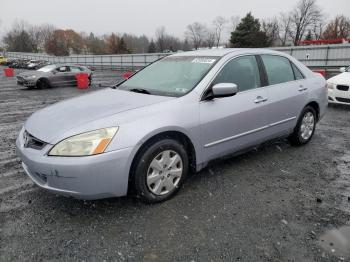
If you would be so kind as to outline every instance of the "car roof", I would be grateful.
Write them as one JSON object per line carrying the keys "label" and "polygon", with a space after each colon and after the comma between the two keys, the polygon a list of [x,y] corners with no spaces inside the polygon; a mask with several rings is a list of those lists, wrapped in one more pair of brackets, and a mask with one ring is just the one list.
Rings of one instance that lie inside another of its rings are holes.
{"label": "car roof", "polygon": [[171,56],[205,56],[222,57],[226,55],[234,53],[235,55],[246,54],[253,54],[257,53],[260,54],[264,53],[264,54],[268,53],[273,54],[281,54],[286,55],[283,53],[279,52],[268,49],[262,48],[223,48],[221,49],[202,49],[194,51],[183,52],[174,54]]}

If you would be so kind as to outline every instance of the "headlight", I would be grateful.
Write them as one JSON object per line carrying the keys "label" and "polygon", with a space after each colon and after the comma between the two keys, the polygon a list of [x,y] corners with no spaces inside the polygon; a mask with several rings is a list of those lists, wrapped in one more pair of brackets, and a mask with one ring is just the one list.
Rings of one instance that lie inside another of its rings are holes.
{"label": "headlight", "polygon": [[63,140],[54,146],[50,151],[48,155],[51,156],[86,156],[99,154],[104,152],[106,148],[118,130],[118,127],[111,127],[109,128],[105,128],[85,133],[73,136]]}
{"label": "headlight", "polygon": [[334,89],[335,88],[335,84],[327,82],[327,88],[330,89]]}

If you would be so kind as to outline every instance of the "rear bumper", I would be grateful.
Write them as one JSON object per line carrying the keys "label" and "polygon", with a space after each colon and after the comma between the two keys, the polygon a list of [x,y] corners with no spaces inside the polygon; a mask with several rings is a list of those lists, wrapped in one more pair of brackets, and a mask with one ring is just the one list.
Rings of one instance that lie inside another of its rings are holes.
{"label": "rear bumper", "polygon": [[42,150],[38,150],[29,148],[24,148],[21,139],[22,131],[16,142],[17,155],[21,158],[24,171],[30,177],[32,181],[40,187],[55,193],[82,199],[95,199],[119,196],[123,196],[127,194],[128,185],[129,169],[127,164],[132,148],[127,148],[98,155],[82,157],[57,157],[47,156],[46,152],[50,149],[51,145],[45,146]]}

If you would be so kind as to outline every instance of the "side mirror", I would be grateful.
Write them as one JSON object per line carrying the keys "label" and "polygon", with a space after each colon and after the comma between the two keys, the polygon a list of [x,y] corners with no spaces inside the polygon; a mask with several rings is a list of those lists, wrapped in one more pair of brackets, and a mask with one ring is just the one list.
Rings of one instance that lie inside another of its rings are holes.
{"label": "side mirror", "polygon": [[212,98],[216,98],[233,96],[234,95],[238,92],[238,88],[236,84],[232,83],[220,83],[216,84],[212,87],[211,92]]}
{"label": "side mirror", "polygon": [[344,67],[342,67],[338,70],[342,73],[344,73],[346,70],[346,68]]}

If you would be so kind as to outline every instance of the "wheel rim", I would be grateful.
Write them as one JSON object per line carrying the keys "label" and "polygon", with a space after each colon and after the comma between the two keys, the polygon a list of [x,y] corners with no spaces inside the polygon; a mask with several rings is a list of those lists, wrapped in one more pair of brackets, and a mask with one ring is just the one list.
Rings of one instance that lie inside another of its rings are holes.
{"label": "wheel rim", "polygon": [[148,188],[153,194],[158,195],[163,195],[167,194],[171,192],[176,188],[180,181],[183,171],[183,162],[181,156],[176,152],[172,150],[165,150],[158,154],[151,162],[148,169],[147,174],[147,184]]}
{"label": "wheel rim", "polygon": [[301,123],[300,132],[301,136],[304,140],[308,140],[312,135],[314,128],[315,123],[315,119],[313,113],[309,112],[307,112],[304,116]]}

